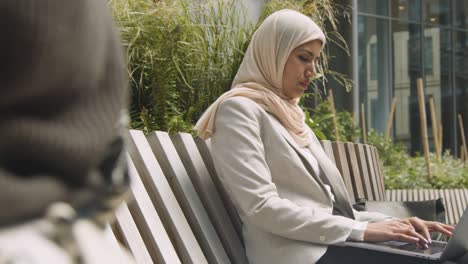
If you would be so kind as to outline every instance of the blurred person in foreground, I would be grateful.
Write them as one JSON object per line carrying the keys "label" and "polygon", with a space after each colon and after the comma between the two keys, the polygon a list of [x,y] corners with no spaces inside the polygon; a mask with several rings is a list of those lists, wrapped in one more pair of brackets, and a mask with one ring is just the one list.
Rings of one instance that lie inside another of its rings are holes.
{"label": "blurred person in foreground", "polygon": [[[113,209],[124,199],[129,183],[123,145],[122,133],[126,125],[127,81],[122,48],[105,0],[0,0],[0,49],[1,53],[0,68],[0,263],[71,263],[78,260],[86,262],[76,245],[76,232],[69,228],[79,219],[89,219],[88,227],[101,233],[104,225],[109,219]],[[109,255],[113,252],[102,252]]]}

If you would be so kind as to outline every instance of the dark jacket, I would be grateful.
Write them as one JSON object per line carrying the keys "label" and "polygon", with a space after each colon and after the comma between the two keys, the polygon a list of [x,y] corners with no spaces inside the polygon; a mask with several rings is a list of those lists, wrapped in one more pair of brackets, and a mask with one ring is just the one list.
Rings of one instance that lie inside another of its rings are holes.
{"label": "dark jacket", "polygon": [[117,158],[117,153],[122,153],[122,146],[119,135],[122,130],[122,115],[127,103],[127,81],[121,46],[105,0],[1,0],[0,5],[0,202],[0,225],[40,216],[48,205],[55,201],[66,201],[78,206],[90,204],[109,189],[110,185],[125,185],[127,181],[113,182],[112,176],[102,172],[102,167],[109,167]]}

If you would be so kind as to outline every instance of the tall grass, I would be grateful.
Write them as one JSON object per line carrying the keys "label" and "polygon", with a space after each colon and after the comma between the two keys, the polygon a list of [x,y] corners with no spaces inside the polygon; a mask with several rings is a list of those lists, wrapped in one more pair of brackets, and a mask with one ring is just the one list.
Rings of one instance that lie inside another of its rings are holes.
{"label": "tall grass", "polygon": [[193,124],[207,107],[212,102],[222,93],[227,90],[242,59],[244,46],[252,32],[253,27],[244,17],[243,12],[230,12],[239,9],[237,1],[225,1],[221,0],[197,2],[185,0],[178,1],[112,0],[111,4],[115,19],[121,32],[128,58],[128,67],[131,80],[132,96],[131,115],[132,127],[146,131],[161,130],[170,132],[191,131]]}
{"label": "tall grass", "polygon": [[[179,0],[111,0],[110,2],[116,22],[121,32],[128,58],[128,69],[131,82],[132,102],[130,111],[132,127],[147,132],[162,130],[172,133],[182,131],[189,132],[202,113],[219,95],[228,90],[240,64],[251,36],[258,25],[268,14],[283,8],[290,8],[309,15],[323,27],[326,22],[333,33],[336,28],[336,7],[332,6],[331,0],[271,0],[264,8],[257,25],[248,18],[241,0],[205,0],[201,1]],[[322,67],[327,76],[333,76],[333,71],[328,70],[326,55]],[[340,39],[329,36],[329,40],[340,43]],[[344,40],[341,45],[346,48]]]}

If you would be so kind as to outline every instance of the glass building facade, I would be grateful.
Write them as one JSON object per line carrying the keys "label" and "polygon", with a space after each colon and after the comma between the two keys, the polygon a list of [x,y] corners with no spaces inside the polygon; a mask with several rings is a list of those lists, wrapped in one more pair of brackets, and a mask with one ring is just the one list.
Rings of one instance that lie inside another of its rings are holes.
{"label": "glass building facade", "polygon": [[[420,118],[417,91],[417,79],[422,78],[424,83],[428,131],[431,150],[434,152],[433,129],[443,130],[443,148],[457,155],[461,142],[457,114],[462,113],[464,125],[468,127],[468,67],[466,60],[468,53],[468,1],[461,0],[352,0],[354,19],[351,25],[353,54],[352,58],[354,86],[353,101],[353,109],[358,112],[360,105],[364,104],[367,127],[381,132],[385,131],[393,97],[397,99],[392,130],[393,138],[406,144],[412,152],[422,152]],[[429,105],[429,97],[434,98],[437,125],[432,124]]]}

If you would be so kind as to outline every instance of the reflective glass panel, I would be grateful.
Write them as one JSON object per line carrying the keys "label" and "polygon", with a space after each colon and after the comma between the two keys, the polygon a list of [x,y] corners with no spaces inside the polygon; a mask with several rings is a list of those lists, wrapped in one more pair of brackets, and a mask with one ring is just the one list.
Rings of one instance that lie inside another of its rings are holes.
{"label": "reflective glass panel", "polygon": [[398,19],[405,20],[410,20],[418,22],[422,21],[421,20],[421,12],[422,14],[421,6],[421,0],[392,0],[391,5],[391,16]]}
{"label": "reflective glass panel", "polygon": [[[423,61],[425,80],[425,86],[426,102],[431,95],[434,99],[434,103],[437,123],[443,122],[449,125],[452,121],[453,110],[451,110],[453,105],[452,94],[450,90],[450,73],[451,69],[450,60],[450,30],[429,26],[424,28],[423,51]],[[427,113],[428,119],[427,123],[428,127],[428,133],[431,150],[435,150],[433,131],[438,132],[440,124],[432,124],[431,113],[429,107]],[[444,130],[447,136],[443,138],[448,139],[451,132],[450,125]],[[446,142],[445,146],[448,147],[452,143]]]}
{"label": "reflective glass panel", "polygon": [[389,7],[388,9],[389,4],[389,0],[358,0],[358,11],[361,12],[380,15],[387,16],[389,15]]}
{"label": "reflective glass panel", "polygon": [[368,129],[374,129],[378,131],[385,132],[386,120],[391,99],[390,75],[391,75],[390,61],[389,20],[359,16],[359,37],[359,92],[360,104],[364,103],[367,125]]}
{"label": "reflective glass panel", "polygon": [[454,1],[455,17],[454,26],[456,27],[463,28],[467,29],[468,25],[468,1],[464,0],[456,0]]}
{"label": "reflective glass panel", "polygon": [[395,139],[406,144],[409,149],[418,148],[418,145],[413,146],[412,143],[419,144],[419,135],[413,132],[419,131],[419,122],[417,93],[416,84],[417,78],[422,77],[422,57],[421,26],[417,24],[411,24],[402,22],[394,21],[392,25],[393,61],[393,86],[394,95],[397,99],[397,105],[394,116],[394,135]]}
{"label": "reflective glass panel", "polygon": [[437,25],[449,25],[451,16],[450,15],[450,0],[424,0],[423,2],[424,22],[427,23]]}
{"label": "reflective glass panel", "polygon": [[[457,99],[457,106],[456,113],[461,113],[465,130],[465,135],[468,131],[468,64],[467,60],[468,56],[468,32],[456,31],[454,33],[454,66],[455,84],[455,88]],[[460,135],[459,130],[458,124],[458,120],[456,120],[456,126],[457,130],[455,134]],[[461,145],[461,140],[458,136],[457,146]]]}

